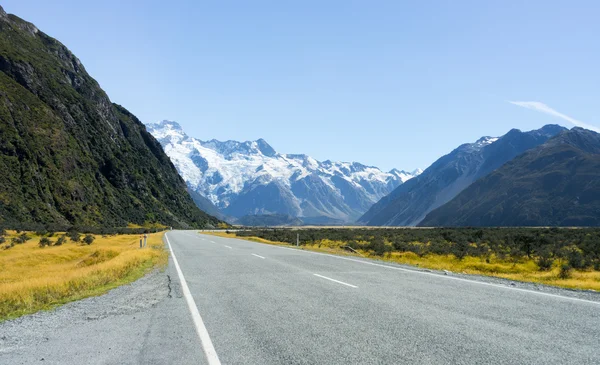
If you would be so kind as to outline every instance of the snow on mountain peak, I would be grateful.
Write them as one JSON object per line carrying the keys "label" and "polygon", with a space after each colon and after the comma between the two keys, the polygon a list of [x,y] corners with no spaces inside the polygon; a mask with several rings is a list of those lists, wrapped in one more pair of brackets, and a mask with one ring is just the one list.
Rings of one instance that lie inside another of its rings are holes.
{"label": "snow on mountain peak", "polygon": [[147,125],[148,129],[159,141],[189,187],[204,196],[228,214],[282,213],[304,216],[325,216],[348,221],[356,218],[372,205],[399,185],[422,172],[418,169],[411,173],[394,169],[389,172],[355,162],[334,162],[329,160],[320,162],[309,156],[301,154],[279,154],[263,139],[242,142],[213,140],[203,141],[187,136],[177,122],[164,121]]}

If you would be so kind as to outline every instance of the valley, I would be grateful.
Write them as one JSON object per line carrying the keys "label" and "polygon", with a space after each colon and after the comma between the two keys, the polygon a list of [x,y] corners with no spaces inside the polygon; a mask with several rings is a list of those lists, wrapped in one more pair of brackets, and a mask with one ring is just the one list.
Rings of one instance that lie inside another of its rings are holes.
{"label": "valley", "polygon": [[[146,6],[124,2],[6,2],[67,43],[71,49],[30,22],[0,8],[0,363],[12,364],[342,364],[600,364],[598,309],[600,305],[600,128],[586,122],[596,116],[595,42],[585,37],[598,27],[593,8],[568,22],[573,6],[548,16],[555,4],[520,4],[518,10],[487,4],[421,6],[417,3],[353,4],[209,4],[183,0]],[[544,96],[560,109],[580,113],[577,119],[540,102],[513,96]]]}

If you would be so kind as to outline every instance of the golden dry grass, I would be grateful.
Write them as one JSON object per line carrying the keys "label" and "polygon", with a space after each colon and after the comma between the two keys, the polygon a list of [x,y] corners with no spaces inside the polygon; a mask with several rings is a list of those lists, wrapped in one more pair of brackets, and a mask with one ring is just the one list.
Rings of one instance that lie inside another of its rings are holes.
{"label": "golden dry grass", "polygon": [[[93,243],[89,245],[68,241],[64,245],[40,248],[38,244],[40,237],[28,233],[33,239],[23,244],[19,244],[9,249],[4,249],[5,244],[0,246],[0,321],[44,309],[48,309],[60,304],[90,296],[102,294],[115,287],[138,279],[154,267],[167,265],[168,255],[162,242],[163,233],[148,234],[148,248],[139,249],[139,235],[120,235],[104,237],[96,235]],[[8,242],[15,233],[9,231]],[[58,236],[50,238],[54,243]]]}
{"label": "golden dry grass", "polygon": [[[453,272],[498,277],[512,280],[537,283],[573,289],[589,289],[600,291],[600,272],[591,270],[573,270],[570,279],[560,279],[558,275],[561,268],[557,261],[550,271],[539,271],[538,267],[532,259],[523,259],[515,263],[508,260],[500,260],[491,255],[489,262],[476,257],[466,257],[462,260],[458,260],[452,255],[439,255],[431,254],[421,257],[411,252],[394,252],[388,253],[383,256],[377,256],[369,252],[358,250],[360,256],[435,270],[447,270]],[[302,249],[341,255],[357,255],[340,248],[347,243],[339,241],[323,240],[314,244],[301,246]],[[290,246],[284,242],[274,242],[256,237],[237,237],[235,233],[217,232],[201,232],[223,237],[243,239],[263,243]]]}

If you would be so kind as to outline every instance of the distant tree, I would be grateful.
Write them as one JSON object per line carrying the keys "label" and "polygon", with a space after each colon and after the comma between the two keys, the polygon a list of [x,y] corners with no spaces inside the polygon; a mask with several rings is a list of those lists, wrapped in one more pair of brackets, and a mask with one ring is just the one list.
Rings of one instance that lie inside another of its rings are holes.
{"label": "distant tree", "polygon": [[83,242],[88,245],[92,244],[92,243],[95,239],[94,235],[88,234],[84,237]]}
{"label": "distant tree", "polygon": [[69,237],[72,242],[80,242],[81,235],[77,232],[74,231],[69,233]]}
{"label": "distant tree", "polygon": [[54,245],[56,246],[60,246],[65,243],[66,243],[67,237],[66,235],[61,235],[57,240]]}
{"label": "distant tree", "polygon": [[46,237],[42,237],[39,242],[39,246],[42,248],[47,246],[51,246],[52,244],[51,240],[50,239]]}
{"label": "distant tree", "polygon": [[19,237],[21,241],[21,243],[24,243],[32,239],[31,238],[31,237],[26,234],[27,233],[23,233],[19,235]]}

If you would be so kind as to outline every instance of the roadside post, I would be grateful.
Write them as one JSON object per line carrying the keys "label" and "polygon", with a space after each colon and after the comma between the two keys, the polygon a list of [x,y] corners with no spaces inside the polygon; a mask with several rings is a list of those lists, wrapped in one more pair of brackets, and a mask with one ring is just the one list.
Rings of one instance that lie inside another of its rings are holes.
{"label": "roadside post", "polygon": [[140,242],[140,248],[144,247],[143,246],[143,237],[144,236],[140,235],[140,239],[139,244]]}
{"label": "roadside post", "polygon": [[144,243],[143,246],[146,247],[147,243],[147,239],[148,235],[146,234],[143,235],[144,239]]}

